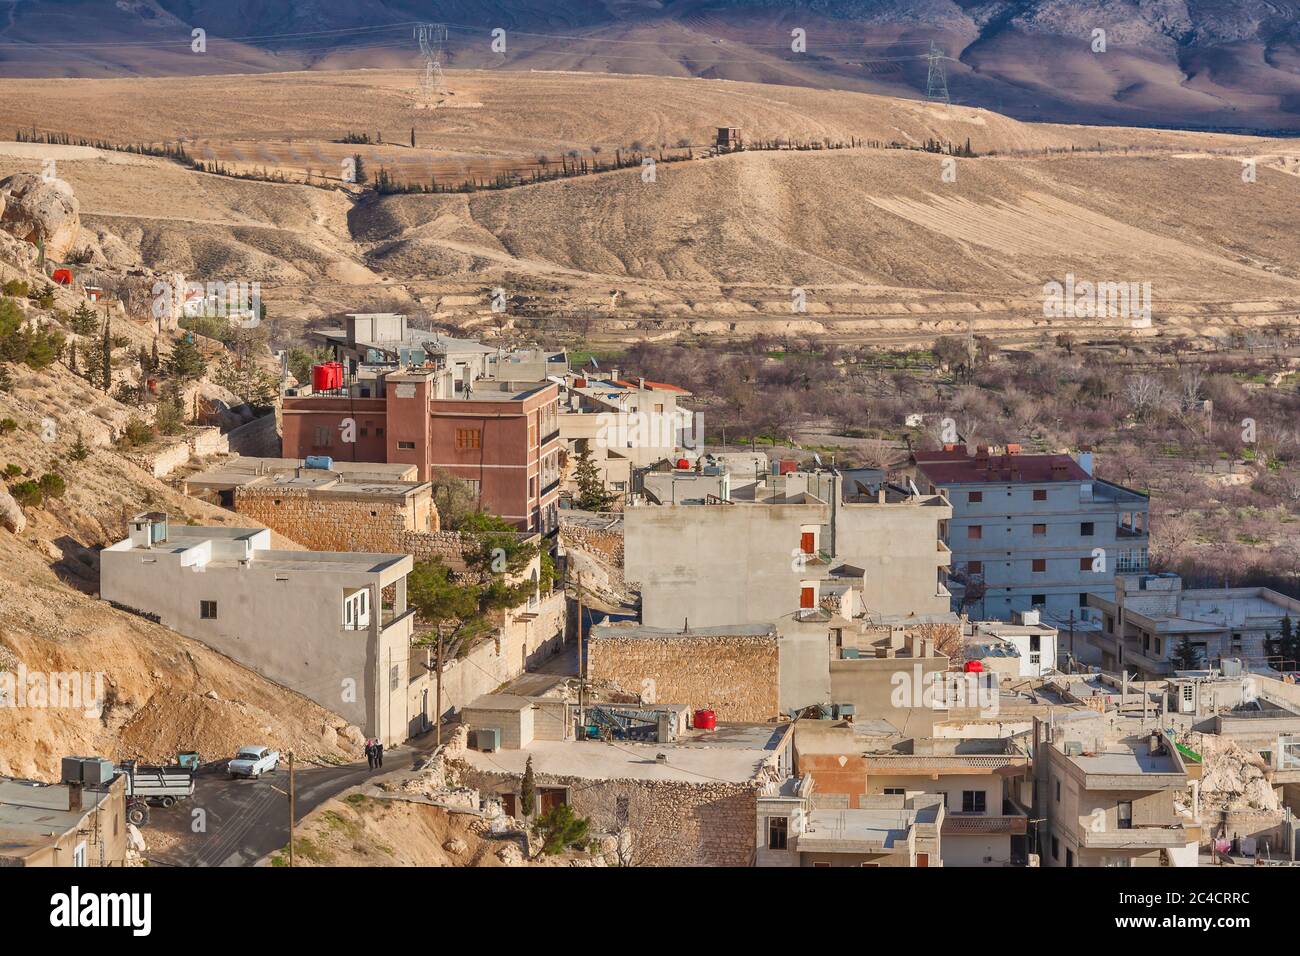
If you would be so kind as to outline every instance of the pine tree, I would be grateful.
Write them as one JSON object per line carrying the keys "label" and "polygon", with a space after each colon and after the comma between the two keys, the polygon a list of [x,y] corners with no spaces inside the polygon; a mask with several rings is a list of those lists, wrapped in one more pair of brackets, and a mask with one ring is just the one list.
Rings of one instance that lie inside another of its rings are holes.
{"label": "pine tree", "polygon": [[575,504],[580,510],[593,511],[602,511],[608,508],[615,497],[606,490],[593,461],[588,441],[582,439],[578,444],[575,478],[578,488],[578,492]]}
{"label": "pine tree", "polygon": [[526,818],[532,816],[536,807],[536,784],[531,755],[529,755],[527,761],[521,784],[520,797],[520,808],[522,816]]}
{"label": "pine tree", "polygon": [[416,141],[415,130],[412,126],[411,131],[410,144],[412,149],[416,147]]}
{"label": "pine tree", "polygon": [[160,362],[157,337],[154,337],[152,345],[150,363],[152,371],[156,371],[160,369]]}
{"label": "pine tree", "polygon": [[101,370],[103,389],[106,393],[111,390],[112,378],[112,349],[110,319],[106,312],[103,329],[102,340],[102,366]]}
{"label": "pine tree", "polygon": [[7,367],[0,365],[0,392],[6,393],[11,391],[13,386],[13,378]]}
{"label": "pine tree", "polygon": [[75,442],[69,452],[69,458],[79,462],[84,460],[89,456],[90,450],[86,444],[80,431],[77,431]]}
{"label": "pine tree", "polygon": [[69,359],[68,366],[70,371],[74,374],[78,374],[76,346],[76,340],[74,338],[70,345]]}
{"label": "pine tree", "polygon": [[189,336],[185,336],[176,342],[167,360],[166,371],[171,375],[182,381],[198,379],[202,377],[206,369],[206,363],[196,343]]}

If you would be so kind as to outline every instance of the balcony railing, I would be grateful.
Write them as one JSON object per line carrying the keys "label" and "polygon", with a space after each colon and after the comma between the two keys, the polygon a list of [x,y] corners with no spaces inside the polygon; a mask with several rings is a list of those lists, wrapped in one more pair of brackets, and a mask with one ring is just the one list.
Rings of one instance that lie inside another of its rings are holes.
{"label": "balcony railing", "polygon": [[1181,826],[1164,828],[1160,827],[1141,827],[1103,831],[1094,831],[1087,828],[1086,821],[1082,821],[1082,844],[1085,848],[1096,849],[1160,848],[1185,846],[1190,840],[1187,830]]}

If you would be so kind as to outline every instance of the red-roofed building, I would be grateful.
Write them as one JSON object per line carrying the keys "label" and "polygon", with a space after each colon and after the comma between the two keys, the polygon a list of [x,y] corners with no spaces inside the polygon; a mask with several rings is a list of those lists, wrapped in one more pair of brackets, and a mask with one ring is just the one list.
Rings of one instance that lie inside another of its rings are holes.
{"label": "red-roofed building", "polygon": [[1072,611],[1077,622],[1089,614],[1087,594],[1113,597],[1115,573],[1147,569],[1149,499],[1145,494],[1093,477],[1091,451],[1077,454],[1023,454],[1016,444],[1003,449],[957,445],[912,453],[909,471],[923,494],[944,494],[954,507],[946,544],[952,549],[953,593],[960,601],[968,581],[984,587],[984,596],[970,605],[981,618],[1009,620],[1014,612],[1038,607],[1055,626],[1066,624]]}

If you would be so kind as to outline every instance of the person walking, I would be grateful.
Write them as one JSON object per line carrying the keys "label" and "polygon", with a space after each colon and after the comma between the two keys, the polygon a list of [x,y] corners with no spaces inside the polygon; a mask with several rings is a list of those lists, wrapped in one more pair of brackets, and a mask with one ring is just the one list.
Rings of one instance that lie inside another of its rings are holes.
{"label": "person walking", "polygon": [[375,740],[375,757],[377,766],[382,768],[383,764],[383,752],[384,748],[381,741]]}
{"label": "person walking", "polygon": [[373,739],[367,739],[364,749],[370,770],[376,769],[376,757]]}

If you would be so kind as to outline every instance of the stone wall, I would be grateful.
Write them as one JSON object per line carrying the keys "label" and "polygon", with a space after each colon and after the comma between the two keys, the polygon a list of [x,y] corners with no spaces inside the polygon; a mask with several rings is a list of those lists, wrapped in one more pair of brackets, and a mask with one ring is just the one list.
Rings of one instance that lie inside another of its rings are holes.
{"label": "stone wall", "polygon": [[624,562],[624,537],[622,531],[622,521],[618,521],[612,528],[599,529],[575,524],[565,523],[562,519],[559,531],[559,541],[567,548],[577,548],[592,552],[610,566],[622,569]]}
{"label": "stone wall", "polygon": [[776,635],[677,635],[620,637],[614,629],[593,631],[588,643],[588,674],[591,679],[613,682],[625,691],[641,694],[646,702],[670,703],[715,710],[719,721],[767,721],[779,715],[779,653]]}
{"label": "stone wall", "polygon": [[[625,862],[637,866],[752,866],[755,847],[758,784],[754,783],[730,783],[579,778],[536,773],[537,787],[568,787],[570,803],[578,816],[590,818],[592,830],[612,834],[624,829],[629,835]],[[519,776],[471,771],[462,774],[462,783],[479,788],[485,794],[519,791]]]}
{"label": "stone wall", "polygon": [[246,515],[312,550],[331,551],[357,551],[387,553],[409,553],[404,545],[409,517],[400,499],[389,501],[350,499],[340,496],[314,494],[306,489],[274,486],[250,485],[235,490],[234,509],[238,514]]}

